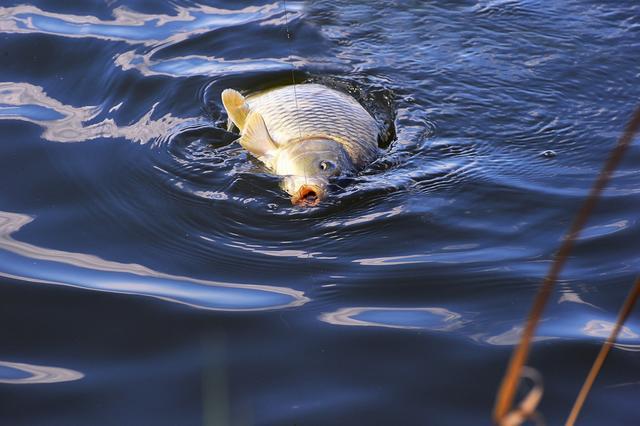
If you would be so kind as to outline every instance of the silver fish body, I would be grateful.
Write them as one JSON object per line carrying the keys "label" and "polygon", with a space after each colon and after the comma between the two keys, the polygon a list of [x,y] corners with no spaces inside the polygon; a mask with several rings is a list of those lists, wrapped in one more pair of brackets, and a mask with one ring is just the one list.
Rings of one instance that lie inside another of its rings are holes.
{"label": "silver fish body", "polygon": [[272,137],[279,146],[305,139],[324,138],[335,141],[343,145],[357,168],[364,167],[376,157],[379,128],[372,116],[351,96],[319,84],[301,84],[293,86],[287,86],[250,95],[246,98],[250,109],[261,113]]}
{"label": "silver fish body", "polygon": [[377,157],[379,128],[373,117],[351,96],[319,84],[299,84],[281,87],[251,94],[246,97],[231,89],[225,90],[221,96],[231,122],[238,127],[241,133],[240,144],[261,160],[276,174],[284,176],[283,187],[292,197],[292,201],[307,200],[310,193],[315,201],[325,197],[329,179],[334,176],[362,169]]}

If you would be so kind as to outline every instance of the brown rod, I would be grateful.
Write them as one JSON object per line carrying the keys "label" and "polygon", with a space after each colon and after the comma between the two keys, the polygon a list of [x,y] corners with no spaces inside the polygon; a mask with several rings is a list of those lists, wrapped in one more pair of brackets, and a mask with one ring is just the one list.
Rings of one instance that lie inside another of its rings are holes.
{"label": "brown rod", "polygon": [[512,407],[522,369],[528,357],[531,343],[538,323],[558,277],[576,240],[579,236],[596,204],[603,190],[609,181],[613,172],[619,164],[640,126],[640,107],[634,113],[623,134],[613,149],[590,191],[588,196],[576,216],[569,231],[564,237],[561,245],[554,257],[552,265],[537,294],[525,325],[519,344],[514,350],[497,395],[493,413],[494,423],[499,424]]}
{"label": "brown rod", "polygon": [[606,341],[603,345],[575,401],[569,416],[565,424],[567,426],[573,426],[582,408],[590,390],[596,378],[600,371],[607,356],[616,340],[618,335],[621,330],[623,325],[630,314],[640,294],[640,277],[638,277],[632,289],[626,299],[619,313],[617,321],[611,333]]}

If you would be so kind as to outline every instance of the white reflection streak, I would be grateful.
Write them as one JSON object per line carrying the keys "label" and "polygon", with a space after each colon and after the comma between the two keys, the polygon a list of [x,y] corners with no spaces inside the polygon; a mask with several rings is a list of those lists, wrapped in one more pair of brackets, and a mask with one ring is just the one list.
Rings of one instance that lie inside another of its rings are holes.
{"label": "white reflection streak", "polygon": [[[580,334],[575,333],[577,331],[584,335],[601,339],[606,339],[609,335],[615,325],[614,323],[601,320],[590,320],[585,325],[580,328],[571,328],[568,333],[562,330],[554,331],[546,331],[547,336],[537,336],[532,340],[535,342],[554,339],[571,338],[580,338]],[[494,336],[488,336],[484,334],[479,334],[472,336],[472,339],[485,342],[492,345],[516,345],[520,340],[523,330],[523,326],[513,326],[511,329]],[[623,326],[621,333],[615,347],[619,349],[630,351],[640,351],[640,345],[628,343],[628,340],[640,338],[640,335],[634,332],[628,326]],[[627,343],[620,343],[620,340],[627,340]]]}
{"label": "white reflection streak", "polygon": [[[611,322],[600,320],[589,320],[582,330],[586,335],[596,337],[603,338],[608,338],[612,331],[616,324]],[[640,335],[634,332],[627,326],[622,326],[618,339],[636,339],[640,338]]]}
{"label": "white reflection streak", "polygon": [[24,384],[44,384],[65,382],[79,380],[83,378],[84,374],[80,372],[68,369],[56,367],[44,366],[4,361],[0,361],[0,366],[20,371],[30,375],[26,377],[8,378],[0,376],[0,383],[21,385]]}
{"label": "white reflection streak", "polygon": [[[450,251],[444,252],[436,252],[428,254],[419,254],[371,258],[354,259],[352,262],[367,266],[393,266],[413,264],[438,263],[445,264],[467,264],[481,262],[486,260],[478,250],[467,253],[463,252],[454,253]],[[518,247],[504,247],[505,253],[501,260],[516,260],[526,255],[525,249]]]}
{"label": "white reflection streak", "polygon": [[143,55],[130,51],[117,56],[114,63],[125,71],[134,69],[146,76],[158,76],[181,77],[204,75],[228,74],[254,71],[258,69],[262,72],[269,71],[276,71],[290,68],[293,64],[297,68],[304,67],[309,62],[299,57],[290,57],[286,59],[274,58],[250,59],[240,59],[232,60],[210,56],[194,55],[175,57],[163,60],[155,61],[151,59],[155,51]]}
{"label": "white reflection streak", "polygon": [[[143,144],[155,138],[165,135],[177,126],[185,123],[188,119],[174,117],[170,114],[165,115],[157,120],[152,120],[151,117],[157,104],[137,122],[131,125],[120,127],[111,119],[106,119],[98,123],[87,125],[83,124],[96,117],[100,111],[99,107],[87,106],[78,108],[64,104],[46,94],[42,87],[36,86],[26,83],[0,82],[0,119],[16,119],[33,123],[45,129],[41,137],[47,140],[55,142],[80,142],[100,138],[123,138]],[[40,106],[58,114],[63,117],[48,119],[39,119],[16,113],[12,114],[2,114],[2,109],[8,107],[16,107]]]}
{"label": "white reflection streak", "polygon": [[308,259],[311,258],[322,260],[334,260],[338,258],[334,256],[322,256],[322,252],[308,252],[303,250],[287,249],[273,249],[265,248],[259,245],[248,244],[237,241],[233,243],[224,243],[226,246],[264,255],[276,257],[292,257]]}
{"label": "white reflection streak", "polygon": [[362,265],[369,266],[393,266],[411,264],[428,263],[430,255],[424,254],[425,255],[418,254],[414,255],[392,256],[388,257],[372,258],[356,259],[352,262],[358,263]]}
{"label": "white reflection streak", "polygon": [[323,225],[327,227],[344,226],[350,226],[358,224],[362,224],[371,222],[379,218],[390,218],[399,215],[403,213],[405,209],[401,206],[397,206],[388,211],[368,213],[356,218],[350,219],[343,221],[331,221]]}
{"label": "white reflection streak", "polygon": [[[589,320],[581,330],[585,335],[604,340],[608,338],[615,327],[615,323],[602,320]],[[637,344],[640,335],[627,326],[622,326],[622,327],[614,345],[615,348],[622,350],[634,352],[640,352],[640,345]]]}
{"label": "white reflection streak", "polygon": [[577,239],[580,240],[585,240],[603,237],[627,229],[631,224],[629,220],[619,220],[609,224],[600,225],[596,225],[583,229],[580,235]]}
{"label": "white reflection streak", "polygon": [[[513,326],[511,329],[498,335],[488,337],[481,335],[472,336],[473,339],[483,341],[489,344],[499,346],[508,345],[510,346],[519,343],[523,330],[523,326]],[[533,342],[545,341],[546,340],[556,339],[559,337],[545,336],[537,336],[532,339]]]}
{"label": "white reflection streak", "polygon": [[[250,22],[260,18],[267,18],[281,6],[276,2],[261,6],[251,6],[236,10],[230,10],[201,5],[190,7],[175,6],[176,15],[140,13],[123,7],[117,7],[112,12],[114,20],[102,20],[94,16],[84,15],[85,16],[47,12],[31,5],[21,5],[13,7],[0,8],[0,32],[11,33],[41,33],[76,38],[97,38],[105,40],[120,41],[132,44],[143,44],[148,45],[174,43],[184,40],[194,35],[204,33],[213,29]],[[125,36],[118,33],[139,29],[135,38]],[[44,18],[48,25],[36,24],[33,18]],[[173,29],[166,26],[173,23],[182,24]],[[158,37],[144,37],[145,33],[158,34]],[[146,31],[141,27],[145,27],[153,31]]]}
{"label": "white reflection streak", "polygon": [[[135,69],[145,75],[185,76],[249,71],[258,68],[262,70],[278,70],[295,64],[298,68],[306,62],[301,58],[250,60],[246,59],[230,60],[206,56],[194,55],[152,62],[151,58],[158,50],[216,29],[232,27],[254,22],[262,26],[282,26],[284,18],[277,15],[283,12],[281,1],[259,6],[249,6],[238,10],[224,9],[201,5],[190,7],[175,6],[175,15],[141,13],[122,7],[115,8],[112,13],[114,18],[110,20],[102,20],[94,16],[87,15],[83,16],[46,12],[34,6],[22,5],[14,7],[0,8],[0,32],[21,34],[28,33],[48,34],[74,38],[95,38],[103,40],[123,42],[133,45],[143,45],[153,47],[143,55],[132,51],[122,53],[116,57],[115,63],[124,70]],[[298,19],[303,15],[301,2],[289,2],[288,7],[288,22]]]}
{"label": "white reflection streak", "polygon": [[[333,312],[321,314],[319,318],[321,321],[335,325],[377,327],[381,327],[399,329],[425,329],[439,331],[448,331],[456,329],[462,326],[461,315],[443,308],[426,307],[424,308],[400,308],[378,307],[351,307],[349,308],[343,308]],[[440,324],[431,326],[387,324],[380,322],[369,321],[353,318],[366,312],[410,312],[427,313],[439,317]]]}
{"label": "white reflection streak", "polygon": [[563,290],[562,294],[558,300],[557,304],[568,302],[572,303],[583,304],[594,308],[599,310],[603,310],[603,309],[595,305],[585,301],[576,293],[570,290]]}
{"label": "white reflection streak", "polygon": [[292,301],[286,304],[252,308],[243,308],[209,307],[205,305],[200,305],[169,297],[147,293],[137,293],[133,290],[124,288],[120,289],[84,286],[29,277],[21,277],[0,271],[0,275],[8,278],[25,279],[42,283],[62,285],[87,289],[146,296],[190,306],[197,308],[227,311],[252,311],[301,306],[309,301],[303,292],[288,288],[254,284],[242,284],[228,283],[178,276],[162,273],[134,263],[126,264],[106,260],[93,255],[49,249],[16,240],[10,236],[34,219],[29,215],[0,211],[0,249],[32,259],[55,262],[89,270],[122,273],[201,285],[220,288],[229,288],[279,294],[290,297]]}

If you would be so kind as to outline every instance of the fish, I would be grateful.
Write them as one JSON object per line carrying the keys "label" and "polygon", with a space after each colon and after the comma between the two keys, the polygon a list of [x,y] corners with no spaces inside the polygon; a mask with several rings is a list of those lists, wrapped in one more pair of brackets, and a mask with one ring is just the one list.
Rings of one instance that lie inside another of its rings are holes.
{"label": "fish", "polygon": [[380,137],[380,127],[370,113],[352,96],[320,84],[307,83],[283,86],[249,94],[245,96],[230,87],[221,93],[223,104],[228,116],[228,131],[232,130],[234,126],[240,130],[239,144],[263,163],[272,173],[283,177],[281,187],[289,194],[294,205],[315,206],[328,197],[328,186],[335,177],[350,175],[365,168],[379,155],[378,141]]}

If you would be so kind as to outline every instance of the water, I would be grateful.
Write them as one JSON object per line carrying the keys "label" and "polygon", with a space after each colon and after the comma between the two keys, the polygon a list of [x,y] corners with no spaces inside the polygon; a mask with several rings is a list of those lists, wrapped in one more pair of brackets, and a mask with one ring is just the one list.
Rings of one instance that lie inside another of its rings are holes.
{"label": "water", "polygon": [[[0,321],[0,415],[3,424],[56,425],[81,424],[264,424],[489,424],[494,395],[537,288],[562,237],[640,98],[640,6],[633,0],[613,3],[517,1],[416,2],[286,1],[292,40],[287,40],[282,2],[159,2],[117,1],[5,3],[0,11],[0,183]],[[226,132],[219,94],[224,88],[259,89],[289,82],[293,65],[297,80],[320,82],[349,92],[371,111],[385,130],[384,153],[370,168],[340,184],[332,199],[315,209],[293,207],[274,178],[232,141],[237,137]],[[545,395],[540,409],[550,424],[561,424],[640,266],[640,149],[637,143],[629,151],[572,254],[546,311],[529,361],[545,378]],[[640,316],[633,314],[584,408],[580,424],[632,424],[638,417]]]}

